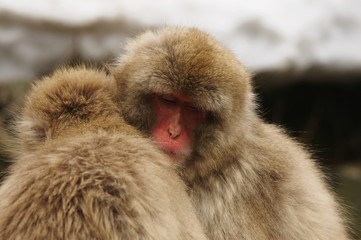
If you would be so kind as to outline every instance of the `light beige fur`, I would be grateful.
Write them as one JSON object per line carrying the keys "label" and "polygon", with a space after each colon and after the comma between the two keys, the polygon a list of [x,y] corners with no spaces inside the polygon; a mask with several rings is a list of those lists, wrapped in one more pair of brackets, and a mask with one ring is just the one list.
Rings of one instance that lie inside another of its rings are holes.
{"label": "light beige fur", "polygon": [[339,240],[348,239],[347,232],[341,216],[340,208],[326,183],[323,174],[308,152],[298,143],[287,136],[281,128],[264,122],[257,114],[254,94],[252,90],[251,76],[231,52],[207,34],[193,28],[167,27],[158,31],[145,33],[129,43],[125,55],[121,57],[112,70],[120,89],[119,99],[126,121],[147,134],[154,122],[154,116],[150,103],[151,94],[156,93],[161,94],[178,93],[192,98],[198,107],[208,112],[208,119],[197,128],[194,134],[194,145],[192,153],[181,169],[181,174],[190,188],[189,194],[194,202],[199,216],[210,239],[295,240]]}
{"label": "light beige fur", "polygon": [[24,110],[18,125],[20,139],[23,145],[22,156],[13,164],[7,177],[0,188],[0,239],[8,240],[15,239],[100,239],[104,240],[117,239],[165,239],[206,239],[186,191],[186,187],[175,171],[168,158],[156,149],[150,141],[124,122],[114,102],[114,97],[117,91],[114,79],[101,71],[79,67],[75,69],[60,69],[50,76],[38,81],[26,99]]}

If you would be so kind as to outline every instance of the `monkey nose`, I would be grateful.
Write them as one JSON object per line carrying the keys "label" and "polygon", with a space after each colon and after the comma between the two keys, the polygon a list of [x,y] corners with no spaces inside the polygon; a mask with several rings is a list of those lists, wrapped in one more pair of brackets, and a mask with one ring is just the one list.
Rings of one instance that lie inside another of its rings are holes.
{"label": "monkey nose", "polygon": [[179,136],[181,131],[180,132],[180,128],[168,128],[168,133],[170,138],[174,139]]}

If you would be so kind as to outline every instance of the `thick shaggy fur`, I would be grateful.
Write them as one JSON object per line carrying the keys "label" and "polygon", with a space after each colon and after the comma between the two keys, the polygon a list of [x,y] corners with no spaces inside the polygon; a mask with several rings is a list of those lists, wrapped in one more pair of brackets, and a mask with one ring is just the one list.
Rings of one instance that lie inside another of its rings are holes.
{"label": "thick shaggy fur", "polygon": [[195,29],[168,27],[157,32],[147,32],[129,43],[125,56],[121,57],[114,68],[113,73],[120,88],[119,99],[126,121],[148,134],[154,120],[149,99],[151,94],[156,93],[164,94],[179,93],[193,98],[198,107],[208,112],[208,118],[194,133],[194,146],[192,154],[185,162],[181,174],[190,187],[189,193],[196,206],[199,216],[210,239],[304,240],[319,239],[335,240],[348,239],[344,224],[340,214],[340,209],[324,180],[323,175],[314,161],[302,146],[290,138],[278,127],[266,123],[257,116],[250,75],[230,51],[224,48],[210,36]]}
{"label": "thick shaggy fur", "polygon": [[19,123],[19,132],[23,145],[23,154],[12,166],[8,176],[0,188],[0,239],[155,239],[205,239],[201,226],[197,219],[184,185],[172,167],[169,159],[156,149],[151,142],[140,135],[135,129],[124,122],[114,102],[114,95],[117,91],[114,80],[102,72],[81,67],[77,69],[62,69],[38,82],[26,99],[24,111]]}

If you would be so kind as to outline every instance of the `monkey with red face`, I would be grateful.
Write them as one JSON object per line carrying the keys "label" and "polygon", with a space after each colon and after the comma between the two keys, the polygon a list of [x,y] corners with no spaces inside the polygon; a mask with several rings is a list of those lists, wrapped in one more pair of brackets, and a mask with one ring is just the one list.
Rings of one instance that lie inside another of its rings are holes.
{"label": "monkey with red face", "polygon": [[115,101],[117,91],[114,79],[102,71],[80,67],[73,69],[61,69],[37,82],[26,99],[24,108],[18,124],[20,139],[23,147],[20,158],[15,161],[0,188],[0,239],[101,239],[105,240],[118,239],[167,239],[206,239],[186,191],[186,187],[177,174],[169,159],[135,129],[124,122]]}
{"label": "monkey with red face", "polygon": [[314,239],[348,239],[346,228],[342,219],[340,208],[325,182],[324,176],[315,162],[301,145],[291,139],[278,127],[264,122],[256,113],[255,97],[252,88],[250,75],[232,53],[207,34],[193,28],[167,27],[156,32],[146,32],[128,44],[125,55],[121,57],[112,70],[119,87],[119,101],[126,121],[151,137],[153,141],[177,163],[181,175],[190,188],[189,192],[209,239],[305,240]]}

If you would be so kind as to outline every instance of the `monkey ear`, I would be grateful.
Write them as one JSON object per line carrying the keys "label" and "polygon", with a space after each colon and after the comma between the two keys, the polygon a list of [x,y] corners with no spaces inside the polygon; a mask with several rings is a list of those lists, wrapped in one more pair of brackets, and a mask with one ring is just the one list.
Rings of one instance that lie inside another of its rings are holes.
{"label": "monkey ear", "polygon": [[24,150],[26,150],[31,151],[36,149],[44,143],[50,136],[50,128],[46,127],[35,119],[22,119],[17,122],[17,127],[18,136],[22,145],[23,145]]}

